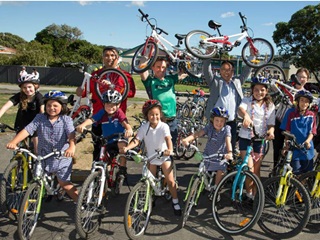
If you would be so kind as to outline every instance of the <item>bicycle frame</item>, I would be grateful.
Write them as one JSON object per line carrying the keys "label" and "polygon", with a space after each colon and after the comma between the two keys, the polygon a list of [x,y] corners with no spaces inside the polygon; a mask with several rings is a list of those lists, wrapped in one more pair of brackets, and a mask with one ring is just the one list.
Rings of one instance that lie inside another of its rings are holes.
{"label": "bicycle frame", "polygon": [[320,196],[320,183],[319,185],[320,177],[320,172],[318,171],[315,178],[315,182],[314,183],[311,192],[310,190],[310,194],[312,198],[319,198]]}

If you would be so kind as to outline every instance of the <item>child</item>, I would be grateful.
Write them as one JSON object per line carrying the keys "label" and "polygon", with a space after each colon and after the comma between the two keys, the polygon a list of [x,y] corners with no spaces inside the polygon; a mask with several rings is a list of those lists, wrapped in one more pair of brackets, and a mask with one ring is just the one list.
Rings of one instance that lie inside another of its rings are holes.
{"label": "child", "polygon": [[[250,129],[249,126],[255,126],[255,133],[259,136],[265,136],[265,140],[270,140],[274,139],[275,111],[275,107],[271,100],[271,98],[268,93],[268,87],[269,83],[267,79],[254,77],[251,83],[251,89],[252,93],[250,97],[243,99],[239,107],[238,111],[239,115],[243,118],[243,124],[240,129],[239,134],[239,147],[240,153],[242,160],[246,154],[247,146],[251,144],[251,140],[254,136],[253,130]],[[264,141],[253,141],[253,157],[249,156],[248,165],[252,172],[256,174],[260,178],[260,169],[262,160],[265,153],[265,145]],[[253,183],[247,183],[247,196],[252,199],[254,195],[254,189],[248,185]]]}
{"label": "child", "polygon": [[[94,123],[101,124],[102,128],[102,133],[104,137],[112,136],[112,134],[125,132],[125,137],[128,138],[132,136],[133,132],[131,127],[128,122],[127,118],[123,111],[121,110],[120,106],[122,98],[121,94],[115,90],[107,90],[103,95],[103,100],[104,108],[92,116],[92,118],[86,120],[76,128],[78,132],[83,132],[85,127]],[[123,154],[122,150],[127,144],[127,140],[122,139],[118,141],[111,139],[108,143],[108,149],[118,149],[120,154]],[[125,177],[127,174],[126,159],[123,155],[120,158],[120,163],[119,174]],[[96,162],[100,159],[95,159]]]}
{"label": "child", "polygon": [[[313,100],[312,94],[308,91],[304,90],[300,90],[295,94],[294,98],[297,104],[295,109],[287,112],[283,120],[286,124],[285,130],[296,136],[296,141],[300,144],[304,144],[305,148],[307,152],[298,149],[294,149],[291,164],[293,168],[293,172],[297,175],[313,170],[314,147],[313,140],[313,136],[316,135],[316,125],[315,116],[314,112],[309,110],[310,105]],[[284,150],[288,150],[286,144],[284,144]]]}
{"label": "child", "polygon": [[181,216],[181,210],[178,199],[176,186],[172,169],[172,160],[170,156],[173,152],[173,144],[171,138],[169,126],[165,123],[160,120],[163,116],[161,103],[157,100],[147,100],[143,106],[142,111],[144,117],[148,122],[140,127],[136,137],[137,141],[133,141],[126,147],[122,150],[125,152],[137,146],[142,141],[144,141],[147,149],[147,153],[149,156],[154,155],[155,149],[163,151],[163,156],[159,159],[152,160],[149,165],[150,170],[155,176],[156,172],[157,166],[161,166],[166,180],[167,181],[172,198],[172,204],[175,216]]}
{"label": "child", "polygon": [[[225,154],[224,158],[230,160],[233,158],[231,140],[231,127],[228,125],[226,125],[226,122],[229,117],[228,111],[224,108],[220,107],[216,107],[211,110],[210,119],[210,123],[206,125],[203,129],[199,131],[194,133],[186,138],[182,140],[182,144],[186,146],[191,142],[197,138],[206,135],[208,138],[204,151],[204,155],[208,155],[207,156],[218,153]],[[221,163],[221,158],[216,158],[214,159],[210,159],[210,162],[205,163],[207,171],[216,171],[215,182],[213,189],[215,190],[217,186],[221,180],[228,166],[225,163]]]}
{"label": "child", "polygon": [[67,96],[63,93],[59,91],[50,91],[44,95],[45,113],[36,115],[32,122],[26,126],[23,130],[16,135],[12,141],[7,144],[7,149],[15,149],[18,143],[30,135],[32,135],[37,131],[39,140],[38,149],[38,153],[42,156],[49,154],[55,149],[59,151],[65,151],[65,156],[61,157],[55,156],[43,161],[44,170],[50,173],[56,172],[58,180],[60,185],[67,193],[71,197],[75,203],[77,202],[78,194],[77,190],[70,181],[70,177],[72,168],[72,158],[75,152],[75,136],[73,122],[69,116],[65,115],[67,112]]}
{"label": "child", "polygon": [[[26,74],[18,79],[18,84],[20,88],[20,92],[15,94],[10,98],[8,102],[6,102],[0,110],[0,119],[6,111],[13,106],[18,105],[18,109],[15,120],[14,127],[18,132],[25,128],[35,117],[39,113],[43,113],[44,111],[43,98],[42,94],[38,91],[39,87],[40,80],[35,78],[30,74]],[[31,135],[34,147],[34,151],[37,155],[37,147],[38,139],[36,133]]]}

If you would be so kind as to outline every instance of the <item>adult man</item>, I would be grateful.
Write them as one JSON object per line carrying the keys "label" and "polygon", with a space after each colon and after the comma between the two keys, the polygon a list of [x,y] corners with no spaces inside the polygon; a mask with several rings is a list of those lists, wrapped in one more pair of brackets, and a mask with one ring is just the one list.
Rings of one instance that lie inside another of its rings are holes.
{"label": "adult man", "polygon": [[237,111],[243,97],[242,87],[241,87],[244,82],[248,77],[251,71],[251,68],[247,66],[244,68],[239,78],[234,77],[234,64],[230,61],[223,61],[221,65],[220,72],[220,76],[214,75],[212,71],[211,64],[211,60],[209,59],[203,61],[203,71],[205,79],[209,87],[210,93],[207,103],[207,107],[205,111],[205,115],[207,119],[210,119],[210,111],[215,107],[222,107],[228,110],[229,114],[229,118],[227,123],[231,128],[231,133],[232,137],[231,140],[233,152],[235,151],[237,126],[236,123]]}
{"label": "adult man", "polygon": [[[133,98],[136,92],[135,85],[131,74],[121,69],[118,64],[119,58],[119,52],[117,48],[113,46],[106,46],[103,50],[102,56],[103,64],[103,68],[93,72],[91,75],[93,76],[97,75],[100,76],[101,72],[109,68],[115,68],[121,70],[126,76],[128,80],[129,86],[129,90],[127,98]],[[90,78],[90,88],[91,98],[93,105],[93,115],[103,108],[103,103],[100,97],[95,90],[97,83],[101,93],[104,93],[108,89],[107,85],[98,84],[97,82]],[[92,124],[92,130],[96,135],[101,136],[102,132],[101,127],[96,126]],[[99,156],[100,150],[100,146],[95,145],[93,155],[94,161]],[[85,93],[86,89],[81,89],[80,85],[76,90],[77,96],[85,97]],[[121,103],[120,107],[124,113],[126,113],[127,105],[127,99],[123,99]],[[119,86],[123,83],[119,82]],[[103,76],[106,77],[106,75]],[[121,81],[121,79],[118,80]]]}

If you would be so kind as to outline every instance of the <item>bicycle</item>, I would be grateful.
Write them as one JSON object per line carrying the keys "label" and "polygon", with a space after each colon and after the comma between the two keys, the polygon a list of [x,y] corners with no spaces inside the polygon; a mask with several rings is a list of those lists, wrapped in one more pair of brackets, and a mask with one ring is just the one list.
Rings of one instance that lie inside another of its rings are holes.
{"label": "bicycle", "polygon": [[284,131],[281,133],[286,136],[289,148],[285,158],[284,165],[280,172],[281,175],[270,178],[265,181],[263,185],[265,190],[265,205],[264,210],[258,223],[261,229],[273,238],[290,238],[300,233],[309,221],[311,204],[309,194],[307,190],[299,180],[295,179],[290,164],[292,157],[293,151],[295,148],[303,150],[304,146],[297,143],[294,135]]}
{"label": "bicycle", "polygon": [[[249,28],[247,26],[247,18],[239,12],[239,15],[242,21],[241,33],[230,35],[222,35],[219,29],[222,25],[212,20],[210,20],[208,24],[210,28],[218,31],[218,36],[210,34],[204,31],[200,30],[194,30],[188,33],[185,39],[185,45],[188,50],[192,55],[201,59],[209,59],[214,57],[218,53],[228,52],[232,51],[234,47],[240,46],[243,39],[247,41],[243,47],[241,53],[242,58],[246,65],[255,68],[259,67],[267,63],[271,62],[274,56],[274,50],[270,42],[265,39],[261,38],[252,38],[248,32]],[[254,59],[250,59],[252,54],[253,54]],[[230,39],[237,39],[234,41],[230,41]]]}
{"label": "bicycle", "polygon": [[[8,213],[8,217],[13,220],[17,220],[18,212],[19,208],[24,195],[28,187],[28,184],[32,178],[33,160],[31,156],[21,151],[15,150],[9,164],[4,171],[0,186],[0,203],[1,209],[4,214]],[[32,149],[32,143],[29,138],[29,143],[26,140],[19,143],[19,147],[23,148]],[[6,124],[0,123],[1,132],[5,132],[5,129],[9,129],[16,132],[16,129],[13,128]]]}
{"label": "bicycle", "polygon": [[[159,53],[161,47],[161,51],[165,53],[169,57],[170,65],[177,69],[182,71],[192,77],[198,78],[202,78],[202,61],[197,58],[193,56],[186,50],[181,48],[180,46],[183,42],[185,35],[181,34],[175,34],[175,36],[178,40],[177,46],[170,42],[161,35],[162,33],[168,35],[168,33],[162,29],[157,27],[156,24],[152,24],[148,14],[142,13],[144,12],[140,9],[137,10],[141,13],[141,21],[144,22],[144,19],[147,23],[147,27],[150,26],[151,28],[151,34],[147,38],[145,42],[138,48],[134,54],[132,61],[132,68],[135,72],[140,73],[144,72],[152,67],[156,60],[159,55],[164,55]],[[172,48],[172,51],[168,50]],[[151,19],[156,21],[154,18]]]}
{"label": "bicycle", "polygon": [[[163,152],[157,150],[152,156],[148,157],[145,155],[140,155],[136,152],[132,150],[128,150],[127,155],[131,158],[137,163],[143,162],[142,177],[139,181],[133,188],[128,197],[126,204],[124,216],[124,221],[125,229],[127,236],[131,239],[137,239],[143,235],[147,228],[149,222],[152,209],[155,197],[165,197],[168,201],[171,199],[171,195],[160,166],[155,177],[148,168],[148,162],[158,157],[162,156]],[[172,162],[173,174],[177,186],[176,175],[176,170],[174,162]]]}
{"label": "bicycle", "polygon": [[185,197],[183,201],[185,202],[185,206],[182,217],[181,225],[182,229],[184,227],[191,212],[193,206],[197,206],[199,199],[201,193],[205,190],[209,192],[209,198],[212,198],[213,187],[212,183],[214,179],[216,172],[209,172],[206,168],[205,162],[210,162],[210,159],[214,157],[218,157],[227,164],[229,162],[226,160],[222,160],[224,158],[224,154],[213,154],[208,156],[202,155],[197,147],[191,144],[187,147],[192,148],[196,151],[195,160],[200,161],[200,163],[198,168],[198,172],[192,176],[189,182],[187,190]]}
{"label": "bicycle", "polygon": [[[196,119],[201,121],[202,119],[203,121],[204,114],[204,110],[206,106],[206,101],[204,97],[204,93],[202,90],[196,89],[192,91],[192,94],[187,90],[186,91],[188,94],[187,99],[183,105],[182,106],[182,116],[184,117],[188,117]],[[192,95],[192,100],[190,96]]]}
{"label": "bicycle", "polygon": [[[82,96],[78,96],[75,101],[73,94],[69,96],[68,101],[72,107],[70,111],[69,115],[73,120],[75,127],[82,123],[92,115],[92,103],[90,95],[90,79],[95,82],[95,90],[100,98],[101,101],[103,101],[102,97],[103,93],[100,89],[102,85],[105,91],[109,89],[116,90],[121,93],[123,99],[126,98],[129,90],[129,86],[127,78],[125,74],[121,71],[117,69],[113,68],[109,68],[104,70],[98,75],[97,74],[93,76],[88,72],[84,71],[85,67],[84,63],[64,63],[64,66],[74,66],[78,67],[80,72],[84,74],[84,77],[81,85],[81,89],[86,89],[84,99],[85,103],[82,105]],[[80,134],[77,134],[76,139],[78,143],[81,139]],[[119,79],[121,79],[123,83],[119,84]]]}
{"label": "bicycle", "polygon": [[87,238],[92,235],[101,224],[101,220],[105,212],[105,209],[107,197],[107,190],[110,189],[113,196],[118,196],[126,176],[119,174],[119,166],[120,168],[118,151],[114,149],[108,149],[108,140],[113,139],[120,139],[123,135],[123,133],[116,133],[107,137],[97,136],[90,130],[84,130],[83,134],[90,133],[92,136],[94,142],[101,142],[101,148],[99,160],[92,163],[91,172],[84,182],[80,191],[75,214],[75,224],[77,232],[82,238]]}
{"label": "bicycle", "polygon": [[[242,159],[240,157],[230,165],[235,167],[221,180],[213,194],[212,209],[213,217],[216,224],[220,230],[231,235],[242,234],[250,230],[258,221],[262,213],[264,205],[265,197],[263,186],[258,176],[251,172],[248,166],[248,161],[253,149],[252,142],[259,139],[253,127],[254,136],[251,140],[251,144],[247,146],[246,156]],[[253,199],[249,198],[246,194],[246,184],[252,182],[256,189],[256,192]]]}
{"label": "bicycle", "polygon": [[19,238],[28,240],[31,239],[37,225],[41,211],[42,201],[45,197],[48,197],[47,200],[51,200],[52,196],[56,196],[59,201],[63,200],[65,192],[57,183],[56,179],[55,174],[50,174],[45,171],[42,166],[42,161],[43,161],[52,156],[57,156],[59,157],[64,155],[64,151],[58,151],[54,150],[50,153],[44,156],[37,156],[27,149],[22,148],[18,148],[17,150],[31,156],[35,163],[34,174],[33,180],[30,183],[26,192],[24,196],[19,210],[18,221],[18,230]]}

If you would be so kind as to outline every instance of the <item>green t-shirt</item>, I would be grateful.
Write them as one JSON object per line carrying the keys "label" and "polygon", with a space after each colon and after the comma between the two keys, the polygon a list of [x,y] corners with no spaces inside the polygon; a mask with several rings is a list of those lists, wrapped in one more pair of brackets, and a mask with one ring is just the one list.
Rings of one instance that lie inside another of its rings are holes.
{"label": "green t-shirt", "polygon": [[168,75],[162,80],[150,76],[144,81],[142,81],[145,87],[147,92],[150,99],[154,99],[158,100],[161,104],[162,106],[162,110],[166,118],[171,118],[176,116],[176,100],[175,89],[174,85],[178,82],[178,75]]}

